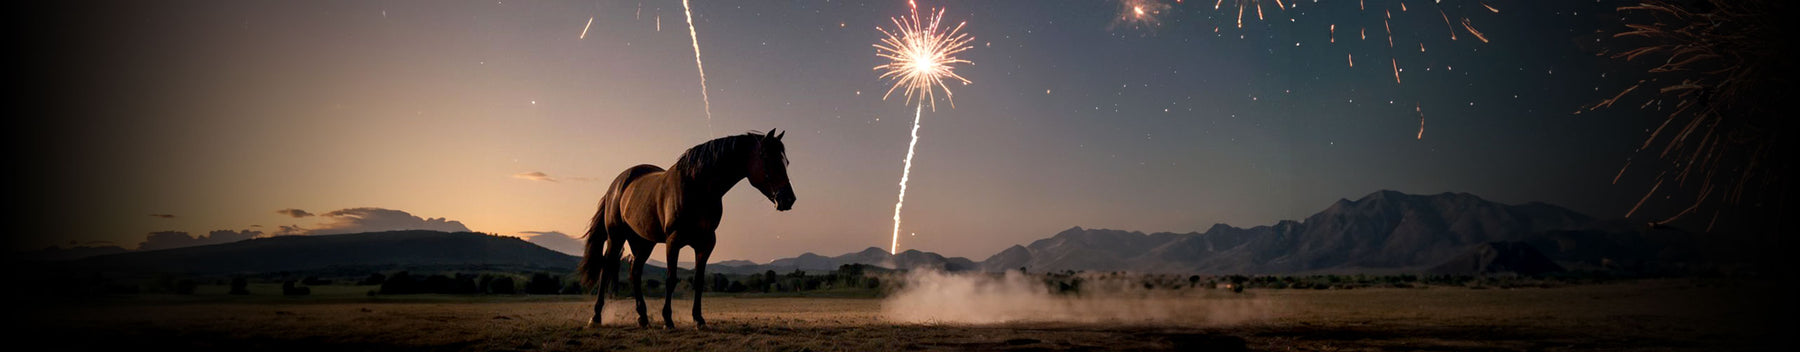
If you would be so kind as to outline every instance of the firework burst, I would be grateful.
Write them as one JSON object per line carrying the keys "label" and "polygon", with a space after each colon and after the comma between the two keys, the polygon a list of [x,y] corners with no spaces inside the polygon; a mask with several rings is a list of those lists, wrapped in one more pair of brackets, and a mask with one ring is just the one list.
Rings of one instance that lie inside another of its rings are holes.
{"label": "firework burst", "polygon": [[973,64],[967,60],[959,59],[955,55],[970,48],[973,37],[960,31],[966,23],[960,23],[946,31],[940,25],[945,9],[939,9],[928,17],[921,19],[915,3],[911,3],[911,17],[891,19],[896,28],[892,31],[877,27],[886,37],[874,44],[878,57],[890,60],[887,64],[876,66],[875,70],[881,71],[880,80],[893,80],[893,85],[883,97],[884,101],[898,89],[909,104],[917,102],[911,136],[900,182],[900,190],[896,204],[890,254],[897,253],[898,232],[901,222],[901,215],[915,147],[918,141],[918,131],[924,107],[929,103],[935,112],[936,91],[941,90],[945,99],[954,107],[953,95],[944,81],[955,80],[967,85],[970,81],[953,72],[954,64]]}
{"label": "firework burst", "polygon": [[915,4],[910,17],[899,17],[891,19],[896,29],[892,31],[876,27],[886,36],[873,46],[877,49],[877,56],[889,60],[886,64],[875,66],[875,70],[881,71],[880,80],[894,79],[893,87],[883,96],[884,100],[899,90],[910,105],[916,98],[920,104],[929,104],[935,112],[936,91],[942,90],[945,99],[954,107],[953,96],[944,81],[949,80],[961,81],[964,85],[971,82],[952,71],[955,64],[973,64],[967,60],[959,59],[955,55],[973,47],[970,43],[974,38],[960,31],[966,23],[959,23],[945,31],[940,25],[944,9],[938,9],[935,14],[921,18]]}
{"label": "firework burst", "polygon": [[[1724,206],[1779,197],[1793,190],[1770,186],[1791,166],[1792,155],[1778,146],[1780,126],[1787,124],[1786,104],[1770,103],[1786,96],[1782,92],[1788,85],[1772,72],[1783,52],[1776,44],[1781,37],[1783,1],[1736,1],[1710,0],[1680,3],[1653,1],[1618,8],[1628,21],[1611,36],[1615,49],[1600,54],[1624,61],[1647,59],[1657,63],[1646,70],[1644,78],[1608,98],[1582,108],[1585,112],[1609,107],[1623,99],[1642,98],[1641,108],[1667,112],[1638,150],[1655,153],[1660,162],[1646,162],[1658,170],[1654,184],[1625,216],[1632,217],[1661,190],[1664,198],[1692,200],[1687,206],[1650,222],[1654,225],[1666,225],[1690,215],[1712,210],[1712,218],[1705,223],[1710,232]],[[1614,180],[1621,179],[1633,164],[1629,159]]]}
{"label": "firework burst", "polygon": [[1115,17],[1110,29],[1116,29],[1122,27],[1129,27],[1135,30],[1151,30],[1161,25],[1160,16],[1170,12],[1171,5],[1162,0],[1120,0],[1118,13]]}

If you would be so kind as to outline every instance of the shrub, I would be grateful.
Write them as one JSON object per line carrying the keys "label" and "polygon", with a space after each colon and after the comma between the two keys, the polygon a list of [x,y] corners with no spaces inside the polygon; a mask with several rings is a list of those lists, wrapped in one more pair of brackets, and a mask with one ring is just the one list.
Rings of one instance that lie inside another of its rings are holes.
{"label": "shrub", "polygon": [[230,285],[230,289],[229,294],[234,295],[249,295],[250,293],[247,289],[247,279],[241,276],[232,278]]}
{"label": "shrub", "polygon": [[358,282],[357,285],[381,285],[387,280],[386,276],[379,273],[373,273]]}
{"label": "shrub", "polygon": [[292,280],[284,281],[282,288],[283,295],[288,296],[303,296],[310,295],[310,287],[296,287],[296,281]]}
{"label": "shrub", "polygon": [[300,283],[309,286],[314,286],[329,285],[333,281],[329,280],[321,279],[315,276],[308,276],[302,279]]}
{"label": "shrub", "polygon": [[379,291],[380,294],[408,294],[419,293],[418,284],[406,271],[401,271],[387,278],[381,285]]}

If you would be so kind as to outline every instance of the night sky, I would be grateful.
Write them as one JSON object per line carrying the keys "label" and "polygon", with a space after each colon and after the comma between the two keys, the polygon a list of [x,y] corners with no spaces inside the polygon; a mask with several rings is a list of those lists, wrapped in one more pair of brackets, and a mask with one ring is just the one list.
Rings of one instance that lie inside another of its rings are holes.
{"label": "night sky", "polygon": [[[768,260],[809,251],[830,255],[887,245],[914,109],[879,80],[874,45],[891,18],[909,14],[906,1],[701,1],[691,4],[713,117],[706,115],[687,25],[678,0],[573,2],[311,1],[63,2],[49,5],[17,32],[27,38],[24,105],[37,105],[23,119],[25,202],[39,210],[12,246],[29,248],[101,241],[135,249],[151,231],[253,230],[263,236],[344,230],[359,207],[365,223],[396,210],[435,224],[458,222],[471,230],[524,237],[583,233],[607,182],[628,166],[645,163],[669,166],[683,150],[716,136],[777,128],[784,130],[798,200],[793,211],[782,213],[745,183],[728,195],[715,260]],[[924,112],[909,184],[899,247],[981,259],[1013,244],[1027,243],[1073,226],[1176,232],[1202,231],[1216,223],[1247,227],[1306,217],[1341,199],[1389,189],[1412,193],[1466,192],[1503,203],[1549,202],[1599,217],[1621,217],[1645,191],[1646,170],[1612,180],[1664,113],[1638,110],[1641,100],[1578,115],[1571,113],[1636,81],[1643,68],[1596,55],[1596,30],[1619,27],[1615,1],[1526,1],[1460,1],[1383,1],[1329,0],[1263,5],[1265,20],[1247,13],[1237,29],[1236,3],[1171,3],[1147,20],[1120,16],[1129,5],[1114,1],[919,1],[921,9],[941,7],[974,38],[955,71],[974,83],[949,85],[956,99]],[[1490,41],[1484,43],[1461,26],[1464,17]],[[1391,12],[1392,48],[1382,23]]]}

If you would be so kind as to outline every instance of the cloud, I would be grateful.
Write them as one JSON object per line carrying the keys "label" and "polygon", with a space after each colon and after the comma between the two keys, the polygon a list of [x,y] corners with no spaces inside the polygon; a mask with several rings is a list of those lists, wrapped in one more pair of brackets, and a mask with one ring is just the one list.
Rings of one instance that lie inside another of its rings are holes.
{"label": "cloud", "polygon": [[309,234],[311,230],[295,225],[279,225],[277,230],[270,235],[275,236],[287,236],[304,235]]}
{"label": "cloud", "polygon": [[472,231],[460,222],[443,218],[423,218],[404,211],[370,207],[362,207],[336,210],[319,215],[332,220],[313,229],[304,229],[297,226],[282,226],[280,233],[318,235],[404,230],[429,230],[449,232],[467,232]]}
{"label": "cloud", "polygon": [[511,176],[515,178],[533,181],[558,182],[558,180],[549,176],[545,173],[538,171],[532,171],[534,172],[518,173]]}
{"label": "cloud", "polygon": [[166,219],[171,219],[176,217],[176,215],[170,214],[149,214],[149,216],[154,217]]}
{"label": "cloud", "polygon": [[520,233],[529,235],[526,240],[531,243],[553,250],[564,253],[578,256],[583,254],[585,250],[585,244],[582,239],[575,238],[560,232],[554,231],[524,231]]}
{"label": "cloud", "polygon": [[194,237],[183,231],[167,231],[155,232],[148,234],[144,242],[140,243],[137,249],[141,251],[148,250],[157,250],[206,245],[221,244],[235,242],[253,238],[262,235],[262,231],[246,230],[239,231],[227,230],[215,230],[204,236]]}
{"label": "cloud", "polygon": [[289,216],[295,218],[301,218],[313,216],[315,215],[304,210],[293,208],[275,210],[276,213]]}

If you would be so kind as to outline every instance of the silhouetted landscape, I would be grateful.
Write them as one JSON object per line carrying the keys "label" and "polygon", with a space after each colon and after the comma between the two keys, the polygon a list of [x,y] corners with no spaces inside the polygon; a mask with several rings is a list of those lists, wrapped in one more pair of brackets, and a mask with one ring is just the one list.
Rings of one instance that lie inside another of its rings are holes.
{"label": "silhouetted landscape", "polygon": [[19,41],[13,173],[19,187],[2,260],[15,348],[72,350],[295,351],[1784,351],[1795,325],[1793,237],[1794,111],[1788,0],[1441,0],[685,1],[87,1],[30,2],[15,11]]}

